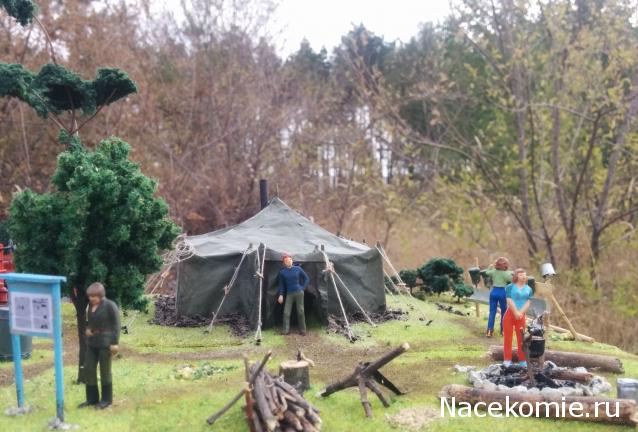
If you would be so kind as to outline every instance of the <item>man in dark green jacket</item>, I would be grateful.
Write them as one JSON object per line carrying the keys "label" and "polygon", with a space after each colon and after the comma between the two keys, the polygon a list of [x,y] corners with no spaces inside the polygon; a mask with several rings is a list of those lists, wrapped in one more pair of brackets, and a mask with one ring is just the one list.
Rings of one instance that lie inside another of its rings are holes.
{"label": "man in dark green jacket", "polygon": [[[112,404],[112,387],[111,358],[118,350],[120,327],[119,310],[116,304],[105,297],[105,290],[102,284],[97,282],[90,285],[86,292],[89,299],[89,305],[87,309],[87,323],[86,336],[87,350],[84,369],[86,381],[86,401],[78,406],[81,408],[93,405],[102,410]],[[101,401],[97,383],[97,371],[98,363],[100,368],[101,392]]]}

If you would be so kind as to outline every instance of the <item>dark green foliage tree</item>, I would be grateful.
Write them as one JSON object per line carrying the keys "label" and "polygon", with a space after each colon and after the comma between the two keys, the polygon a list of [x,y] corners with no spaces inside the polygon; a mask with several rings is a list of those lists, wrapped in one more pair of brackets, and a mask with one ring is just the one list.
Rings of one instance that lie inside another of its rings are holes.
{"label": "dark green foliage tree", "polygon": [[417,286],[417,279],[418,275],[417,270],[411,269],[404,269],[399,271],[399,275],[404,283],[408,286],[411,290]]}
{"label": "dark green foliage tree", "polygon": [[[40,117],[45,118],[51,117],[62,128],[72,135],[81,129],[86,123],[77,124],[76,111],[80,111],[85,115],[94,115],[104,107],[137,91],[136,84],[130,79],[126,73],[118,69],[110,68],[98,69],[95,80],[84,80],[76,73],[56,64],[47,64],[43,66],[39,73],[35,74],[19,64],[12,64],[0,63],[0,97],[15,97],[26,103],[34,109]],[[71,113],[70,124],[66,127],[60,115],[67,111]]]}
{"label": "dark green foliage tree", "polygon": [[123,306],[140,309],[146,307],[143,295],[146,275],[158,271],[162,263],[157,249],[168,249],[179,231],[177,226],[167,218],[168,208],[163,200],[155,197],[156,182],[143,175],[138,165],[128,159],[130,148],[126,142],[114,137],[102,141],[95,151],[89,151],[82,146],[77,137],[72,137],[69,149],[59,155],[57,168],[52,178],[54,192],[39,194],[27,189],[14,197],[10,210],[10,230],[14,240],[19,246],[16,261],[17,270],[47,274],[65,274],[68,279],[65,289],[75,305],[78,316],[78,332],[84,334],[84,315],[88,302],[84,289],[93,282],[100,281],[106,285],[107,296]]}
{"label": "dark green foliage tree", "polygon": [[37,8],[35,4],[29,0],[0,0],[0,4],[7,12],[10,16],[14,18],[23,26],[28,25],[32,20],[37,10]]}
{"label": "dark green foliage tree", "polygon": [[454,296],[459,298],[469,296],[473,294],[473,289],[464,283],[463,278],[464,270],[452,260],[448,258],[435,257],[431,259],[424,265],[417,270],[419,276],[423,281],[424,285],[428,291],[439,294],[451,290],[454,292]]}
{"label": "dark green foliage tree", "polygon": [[[69,148],[59,155],[57,168],[51,180],[53,192],[38,194],[28,189],[14,196],[10,209],[9,230],[18,247],[15,260],[18,271],[48,274],[62,274],[67,276],[66,293],[72,298],[76,311],[80,351],[78,381],[84,381],[82,368],[86,351],[84,340],[86,311],[88,300],[85,290],[92,282],[99,281],[105,284],[108,297],[118,302],[121,306],[141,309],[146,306],[143,294],[146,276],[159,270],[162,262],[157,250],[170,248],[179,228],[168,218],[168,207],[162,199],[155,197],[157,183],[142,174],[138,165],[128,159],[130,146],[121,139],[113,137],[102,141],[94,152],[83,147],[77,132],[104,107],[137,91],[137,85],[121,69],[99,68],[95,80],[84,80],[77,74],[56,63],[50,40],[52,63],[47,64],[36,74],[18,64],[0,63],[0,97],[14,97],[31,106],[41,118],[51,118],[61,129],[59,140]],[[35,8],[29,0],[1,0],[0,5],[24,25],[34,18]],[[77,113],[90,117],[79,123]],[[67,120],[63,114],[71,114]]]}

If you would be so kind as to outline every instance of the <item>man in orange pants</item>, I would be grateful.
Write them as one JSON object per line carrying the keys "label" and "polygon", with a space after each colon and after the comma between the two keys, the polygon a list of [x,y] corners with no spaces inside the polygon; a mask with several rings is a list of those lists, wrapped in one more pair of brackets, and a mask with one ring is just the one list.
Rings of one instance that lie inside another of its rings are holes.
{"label": "man in orange pants", "polygon": [[519,268],[514,273],[511,284],[506,287],[507,310],[505,314],[503,322],[504,340],[504,365],[508,366],[512,364],[512,341],[513,331],[516,331],[519,365],[527,367],[527,362],[522,347],[523,332],[526,324],[526,318],[525,314],[531,303],[530,299],[533,295],[533,291],[527,284],[528,279],[525,270]]}

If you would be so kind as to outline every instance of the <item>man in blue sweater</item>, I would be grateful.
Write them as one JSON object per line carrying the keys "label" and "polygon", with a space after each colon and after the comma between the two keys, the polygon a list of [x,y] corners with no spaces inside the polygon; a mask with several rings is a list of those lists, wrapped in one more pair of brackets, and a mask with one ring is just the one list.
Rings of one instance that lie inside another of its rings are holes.
{"label": "man in blue sweater", "polygon": [[306,331],[304,305],[304,290],[308,284],[309,278],[300,266],[293,266],[292,256],[284,252],[282,259],[284,266],[279,272],[278,304],[284,303],[284,293],[286,295],[284,309],[283,326],[283,333],[287,335],[290,331],[290,320],[293,302],[296,306],[300,335],[305,336]]}

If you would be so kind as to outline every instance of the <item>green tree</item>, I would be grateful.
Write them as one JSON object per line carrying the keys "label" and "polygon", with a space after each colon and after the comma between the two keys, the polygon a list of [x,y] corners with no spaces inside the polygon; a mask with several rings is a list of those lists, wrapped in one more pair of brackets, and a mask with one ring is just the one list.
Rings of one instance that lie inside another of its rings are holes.
{"label": "green tree", "polygon": [[422,279],[427,290],[434,293],[440,294],[452,290],[454,294],[460,301],[461,297],[466,297],[473,294],[472,288],[465,284],[463,280],[463,276],[464,270],[451,259],[447,258],[436,257],[431,259],[425,264],[417,270],[420,278]]}
{"label": "green tree", "polygon": [[126,307],[145,308],[144,289],[146,276],[160,269],[162,261],[156,250],[169,248],[179,229],[167,218],[168,208],[163,200],[155,197],[156,183],[143,175],[138,165],[128,159],[130,148],[127,143],[117,138],[110,138],[101,142],[95,151],[90,151],[81,146],[77,138],[73,138],[71,148],[59,155],[57,168],[51,182],[56,189],[51,193],[38,194],[27,189],[14,197],[10,210],[10,230],[14,240],[19,246],[16,256],[17,270],[47,274],[64,274],[69,278],[64,290],[70,295],[76,309],[79,335],[83,335],[85,328],[84,315],[88,302],[84,289],[93,282],[100,281],[105,284],[108,297]]}
{"label": "green tree", "polygon": [[417,283],[418,273],[416,270],[412,269],[403,269],[399,271],[399,277],[400,275],[402,281],[410,288],[410,292],[412,289],[416,287]]}
{"label": "green tree", "polygon": [[[85,288],[93,282],[100,281],[106,285],[107,295],[124,307],[145,308],[143,293],[146,275],[158,271],[162,262],[157,250],[169,248],[179,229],[168,217],[168,207],[162,199],[155,197],[157,183],[144,176],[138,165],[129,160],[130,146],[121,139],[112,137],[102,141],[95,151],[90,151],[81,144],[78,131],[98,114],[102,108],[137,91],[135,83],[120,69],[99,69],[94,81],[83,80],[79,75],[56,63],[52,54],[54,63],[44,65],[37,75],[19,64],[0,63],[0,97],[14,97],[30,105],[41,118],[50,118],[61,128],[60,141],[69,148],[58,156],[56,171],[51,180],[54,191],[40,194],[27,189],[15,195],[9,211],[9,230],[18,247],[16,258],[17,271],[67,275],[66,293],[70,295],[76,310],[80,351],[78,381],[83,381],[82,367],[85,355],[85,314],[88,303]],[[20,1],[1,4],[13,17],[18,9],[21,23],[30,22],[24,17],[25,10],[35,11],[35,7],[28,9]]]}

